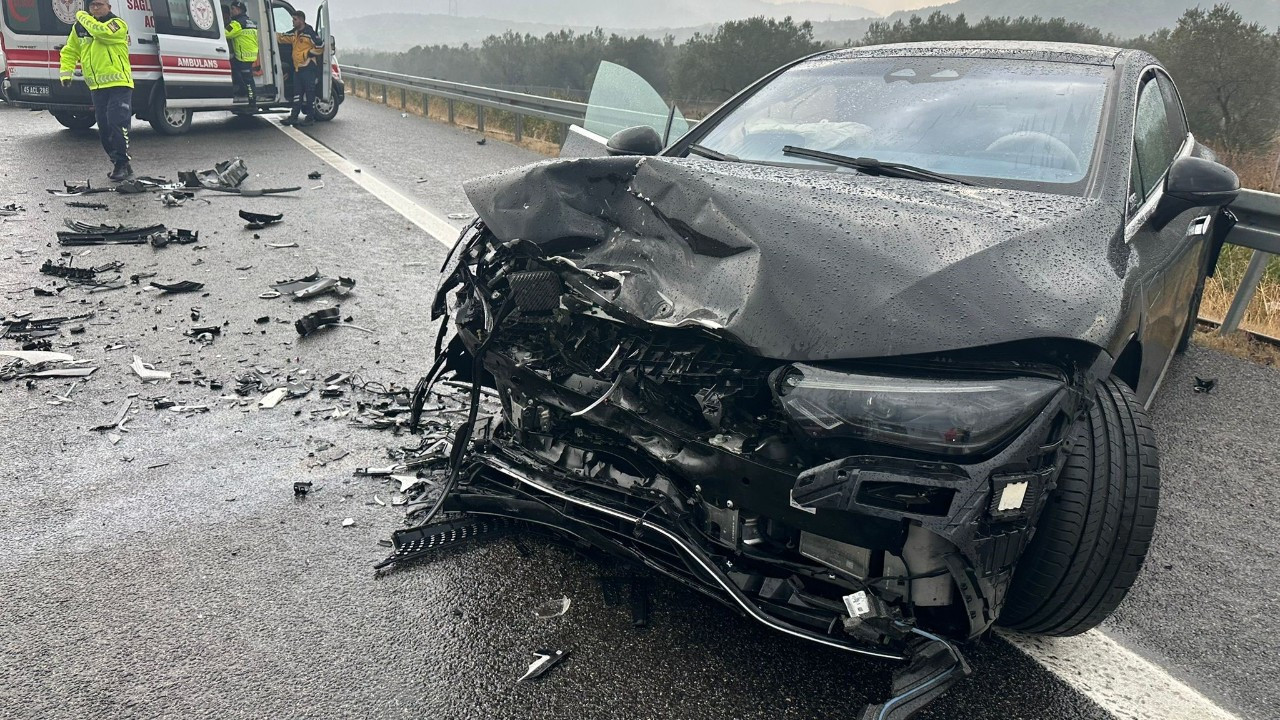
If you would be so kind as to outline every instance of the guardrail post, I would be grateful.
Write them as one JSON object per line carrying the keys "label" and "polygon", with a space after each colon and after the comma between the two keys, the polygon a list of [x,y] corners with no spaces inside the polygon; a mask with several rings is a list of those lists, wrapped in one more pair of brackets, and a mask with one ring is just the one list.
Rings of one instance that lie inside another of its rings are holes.
{"label": "guardrail post", "polygon": [[515,115],[515,127],[514,132],[515,138],[515,142],[519,143],[523,140],[524,128],[524,116],[519,114]]}
{"label": "guardrail post", "polygon": [[456,123],[456,114],[455,103],[453,99],[447,99],[447,113],[448,123],[452,125]]}
{"label": "guardrail post", "polygon": [[482,105],[477,105],[477,130],[483,134],[485,131],[485,107]]}
{"label": "guardrail post", "polygon": [[385,84],[381,86],[381,101],[384,105],[387,104],[388,96],[388,88]]}
{"label": "guardrail post", "polygon": [[401,87],[400,92],[400,101],[402,110],[407,110],[407,94],[405,89]]}
{"label": "guardrail post", "polygon": [[1254,251],[1250,264],[1245,274],[1236,296],[1224,320],[1220,330],[1221,335],[1229,335],[1237,330],[1245,314],[1255,295],[1258,286],[1271,260],[1275,256],[1270,253],[1259,251]]}

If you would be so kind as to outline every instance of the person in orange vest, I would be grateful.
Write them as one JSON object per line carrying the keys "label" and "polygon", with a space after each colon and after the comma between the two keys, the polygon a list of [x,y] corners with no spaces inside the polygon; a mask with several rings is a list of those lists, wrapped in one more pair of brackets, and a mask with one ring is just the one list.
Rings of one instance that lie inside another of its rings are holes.
{"label": "person in orange vest", "polygon": [[[308,126],[314,123],[315,104],[321,77],[323,56],[324,52],[321,39],[314,29],[306,23],[306,16],[304,12],[298,11],[293,14],[293,33],[278,33],[277,40],[278,44],[291,46],[294,71],[292,113],[281,124],[290,125]],[[299,120],[299,114],[305,114],[305,119]]]}

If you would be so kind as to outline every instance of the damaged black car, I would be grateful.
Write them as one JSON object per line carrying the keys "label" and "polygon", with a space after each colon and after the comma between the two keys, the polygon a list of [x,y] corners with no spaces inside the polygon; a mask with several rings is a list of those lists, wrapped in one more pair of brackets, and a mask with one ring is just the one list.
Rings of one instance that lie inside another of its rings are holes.
{"label": "damaged black car", "polygon": [[[869,710],[869,717],[906,717],[967,671],[961,647],[998,626],[1030,634],[1073,635],[1095,627],[1117,607],[1141,570],[1156,518],[1161,471],[1147,410],[1173,357],[1190,339],[1205,278],[1229,229],[1238,179],[1191,136],[1174,82],[1154,58],[1139,51],[1057,44],[957,43],[873,47],[824,53],[792,64],[756,83],[668,145],[675,112],[608,137],[577,128],[573,142],[596,141],[604,157],[553,160],[471,182],[465,187],[478,215],[448,260],[433,312],[443,320],[436,361],[418,396],[444,375],[475,384],[471,416],[454,440],[447,483],[435,510],[519,519],[644,565],[723,602],[781,632],[863,655],[903,661],[892,699]],[[481,387],[496,391],[501,408],[484,418]]]}

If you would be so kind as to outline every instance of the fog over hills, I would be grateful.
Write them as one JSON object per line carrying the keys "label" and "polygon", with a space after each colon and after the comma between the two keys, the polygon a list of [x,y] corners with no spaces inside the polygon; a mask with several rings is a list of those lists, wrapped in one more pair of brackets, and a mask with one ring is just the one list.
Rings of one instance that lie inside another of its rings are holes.
{"label": "fog over hills", "polygon": [[[759,16],[782,18],[789,15],[799,20],[847,20],[879,16],[876,12],[854,4],[812,1],[777,3],[760,0],[721,0],[692,2],[686,0],[569,0],[458,0],[457,16],[547,25],[625,28],[687,27]],[[448,14],[450,5],[449,0],[330,0],[333,19],[392,13]]]}
{"label": "fog over hills", "polygon": [[[913,14],[924,16],[936,10],[952,16],[963,13],[971,23],[988,16],[1039,16],[1043,18],[1061,17],[1090,25],[1123,38],[1149,33],[1162,27],[1172,27],[1187,8],[1198,6],[1206,11],[1213,7],[1215,0],[1071,0],[1067,3],[1060,0],[958,0],[954,2],[892,14],[888,20],[908,19]],[[1280,0],[1225,0],[1247,20],[1264,24],[1273,30],[1280,25]]]}

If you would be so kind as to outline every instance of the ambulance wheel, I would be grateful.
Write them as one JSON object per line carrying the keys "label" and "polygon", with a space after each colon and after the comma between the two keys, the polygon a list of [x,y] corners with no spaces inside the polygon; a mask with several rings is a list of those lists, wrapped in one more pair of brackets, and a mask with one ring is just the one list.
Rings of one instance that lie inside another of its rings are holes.
{"label": "ambulance wheel", "polygon": [[63,111],[50,111],[54,118],[64,127],[74,131],[81,132],[86,131],[93,127],[96,123],[96,118],[94,114],[90,113],[79,113]]}
{"label": "ambulance wheel", "polygon": [[320,121],[332,121],[338,112],[339,104],[336,95],[328,102],[317,99],[315,105],[314,119]]}
{"label": "ambulance wheel", "polygon": [[149,118],[150,125],[160,134],[170,136],[182,135],[189,131],[192,125],[193,113],[192,109],[172,108],[167,108],[166,100],[163,92],[158,90],[154,95],[153,106]]}

